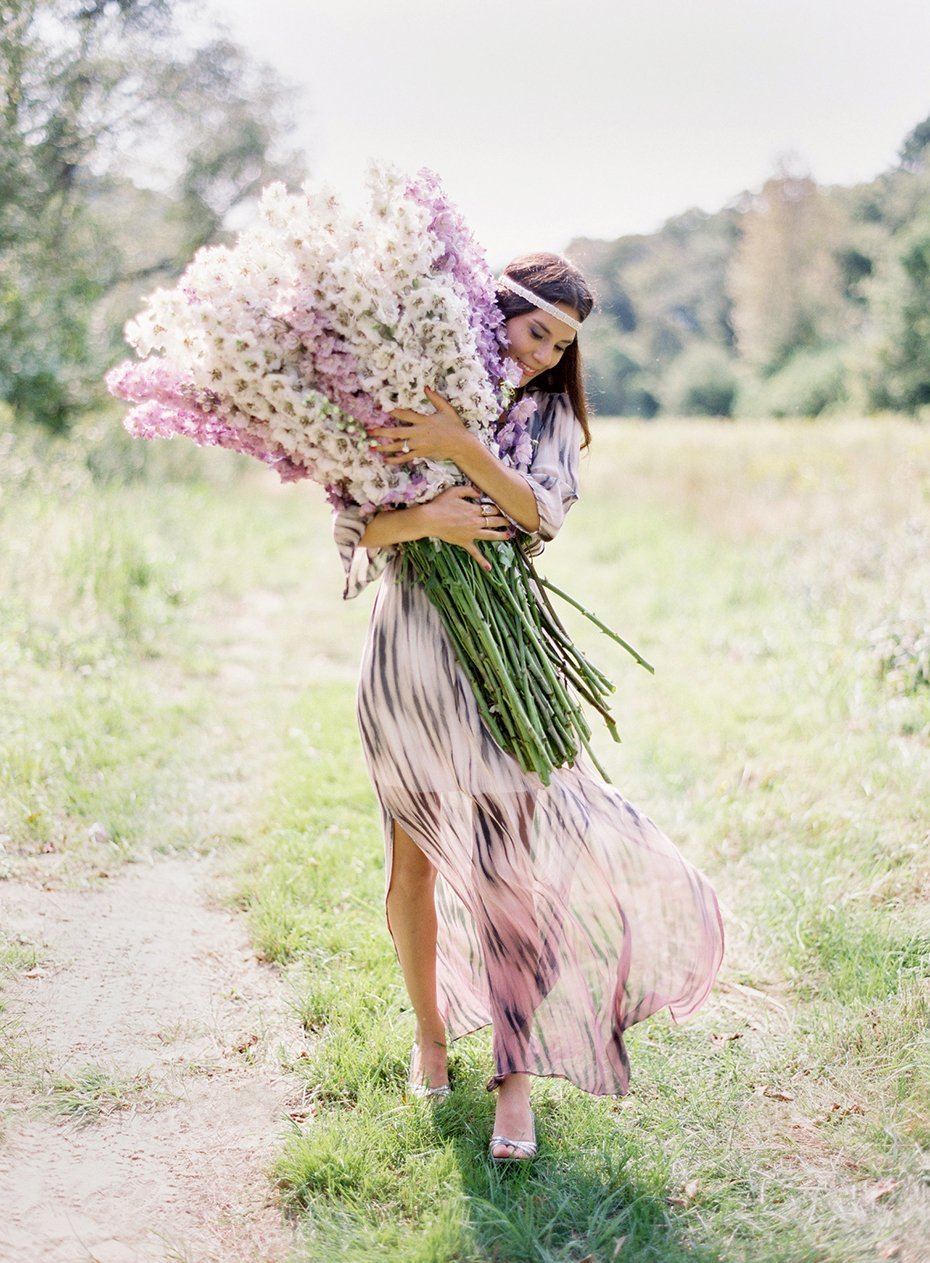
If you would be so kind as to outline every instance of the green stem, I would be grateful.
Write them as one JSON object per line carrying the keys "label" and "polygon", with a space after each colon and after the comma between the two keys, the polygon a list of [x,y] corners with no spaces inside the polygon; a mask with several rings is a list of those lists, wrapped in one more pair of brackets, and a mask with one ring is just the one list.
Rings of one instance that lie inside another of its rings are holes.
{"label": "green stem", "polygon": [[655,668],[626,641],[576,600],[545,578],[538,575],[534,570],[534,577],[541,586],[556,594],[579,611],[602,631],[631,654],[637,662],[651,673],[655,674]]}
{"label": "green stem", "polygon": [[519,547],[494,543],[479,544],[479,550],[492,564],[486,574],[464,549],[420,539],[404,546],[402,566],[421,583],[449,635],[453,651],[474,694],[480,714],[494,740],[517,760],[524,771],[535,771],[547,785],[554,767],[573,764],[583,747],[604,779],[608,777],[590,747],[591,730],[578,699],[582,699],[600,713],[614,740],[620,739],[604,699],[615,687],[575,646],[552,606],[543,585],[566,599],[652,671],[643,658],[570,596],[538,577]]}

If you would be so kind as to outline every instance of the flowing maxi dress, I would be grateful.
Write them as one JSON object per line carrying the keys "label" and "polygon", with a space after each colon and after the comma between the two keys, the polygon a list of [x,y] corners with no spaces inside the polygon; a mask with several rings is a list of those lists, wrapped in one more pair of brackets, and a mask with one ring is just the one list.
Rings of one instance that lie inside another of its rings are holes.
{"label": "flowing maxi dress", "polygon": [[[482,722],[471,688],[460,669],[437,613],[413,578],[400,580],[397,548],[358,549],[367,519],[353,508],[334,515],[334,537],[347,573],[345,596],[351,598],[383,571],[361,664],[356,710],[363,748],[381,810],[386,851],[386,890],[390,889],[394,821],[399,822],[436,868],[438,1006],[451,1040],[492,1023],[495,1070],[489,1089],[513,1071],[565,1078],[593,1095],[622,1095],[628,1090],[629,1066],[623,1036],[627,1028],[667,1005],[675,1020],[691,1015],[707,997],[722,957],[723,931],[717,900],[707,880],[653,823],[579,759],[573,767],[555,770],[548,787],[499,748]],[[577,494],[581,431],[566,395],[540,394],[532,432],[535,453],[527,476],[540,512],[537,546],[555,536]]]}

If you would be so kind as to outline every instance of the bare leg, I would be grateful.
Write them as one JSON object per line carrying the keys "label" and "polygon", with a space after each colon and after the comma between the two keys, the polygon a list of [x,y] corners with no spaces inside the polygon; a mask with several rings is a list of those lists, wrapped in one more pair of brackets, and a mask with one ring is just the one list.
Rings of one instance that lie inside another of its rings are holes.
{"label": "bare leg", "polygon": [[[437,925],[434,894],[436,870],[421,850],[398,823],[394,822],[392,871],[387,906],[393,940],[417,1021],[417,1043],[421,1052],[415,1067],[424,1083],[437,1086],[447,1082],[446,1033],[436,1004],[436,945]],[[532,1137],[532,1126],[530,1112],[530,1075],[510,1073],[499,1086],[494,1132],[518,1139]],[[495,1146],[495,1156],[523,1158],[525,1154],[519,1147]]]}
{"label": "bare leg", "polygon": [[387,898],[387,908],[391,931],[407,989],[416,1017],[416,1040],[419,1050],[413,1072],[419,1081],[435,1088],[448,1082],[446,1042],[446,1032],[437,1007],[436,978],[437,921],[434,896],[436,869],[402,827],[395,820],[393,838],[393,858],[390,887]]}
{"label": "bare leg", "polygon": [[[493,1135],[503,1135],[515,1140],[533,1140],[533,1128],[530,1104],[530,1076],[522,1073],[515,1073],[507,1076],[497,1089],[497,1103]],[[524,1160],[529,1156],[520,1146],[495,1145],[492,1151],[495,1157],[513,1158]]]}

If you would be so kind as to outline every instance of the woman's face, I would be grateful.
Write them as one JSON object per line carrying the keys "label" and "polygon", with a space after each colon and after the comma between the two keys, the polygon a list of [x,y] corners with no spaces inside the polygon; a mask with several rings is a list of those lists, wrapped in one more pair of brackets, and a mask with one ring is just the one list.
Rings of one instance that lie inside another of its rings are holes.
{"label": "woman's face", "polygon": [[[523,370],[520,386],[526,386],[533,378],[557,365],[565,351],[575,338],[575,332],[566,324],[544,311],[535,310],[512,317],[505,322],[505,331],[509,344],[507,355],[516,361]],[[556,303],[557,307],[576,320],[580,319],[579,313],[565,303]]]}

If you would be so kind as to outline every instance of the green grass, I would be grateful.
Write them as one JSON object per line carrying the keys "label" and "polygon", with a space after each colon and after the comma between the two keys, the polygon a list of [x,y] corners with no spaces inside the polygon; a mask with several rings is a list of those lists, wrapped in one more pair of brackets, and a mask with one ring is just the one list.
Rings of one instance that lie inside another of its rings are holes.
{"label": "green grass", "polygon": [[17,939],[8,939],[5,934],[0,939],[0,983],[5,974],[31,970],[37,967],[39,960],[39,953],[36,945]]}
{"label": "green grass", "polygon": [[[678,1030],[659,1018],[631,1033],[635,1090],[625,1101],[595,1101],[560,1083],[540,1083],[535,1090],[542,1151],[535,1167],[499,1173],[483,1158],[494,1106],[483,1085],[491,1062],[485,1034],[460,1042],[453,1051],[454,1097],[432,1113],[419,1102],[405,1103],[403,1083],[412,1026],[384,930],[378,820],[366,794],[352,721],[352,691],[344,687],[314,689],[295,711],[297,740],[283,769],[280,825],[269,832],[259,870],[243,886],[256,942],[265,955],[303,966],[297,1010],[318,1039],[313,1056],[298,1063],[310,1107],[308,1123],[295,1128],[277,1168],[287,1202],[306,1214],[312,1233],[307,1259],[330,1258],[337,1245],[352,1260],[552,1260],[609,1259],[619,1238],[627,1258],[644,1259],[842,1260],[874,1256],[875,1241],[892,1233],[901,1194],[866,1211],[867,1189],[892,1173],[909,1176],[918,1195],[927,1117],[927,994],[920,984],[925,959],[920,941],[849,941],[847,925],[835,919],[817,940],[817,957],[784,1008],[760,1007],[731,981],[716,1011]],[[306,734],[329,734],[325,750],[308,761],[303,753]],[[814,983],[814,968],[853,991],[830,996]]]}
{"label": "green grass", "polygon": [[[712,871],[724,901],[730,946],[722,987],[702,1016],[679,1030],[658,1019],[632,1032],[633,1094],[624,1103],[590,1101],[563,1084],[536,1087],[542,1145],[538,1166],[503,1179],[482,1158],[493,1110],[482,1085],[490,1062],[484,1034],[462,1042],[455,1051],[456,1097],[432,1117],[401,1103],[411,1027],[384,931],[379,824],[360,769],[349,690],[311,689],[295,713],[299,730],[327,733],[326,754],[282,764],[266,862],[250,903],[256,937],[266,955],[300,961],[307,969],[301,1012],[320,1038],[316,1055],[301,1067],[316,1111],[287,1147],[278,1178],[314,1227],[308,1258],[325,1258],[339,1244],[348,1258],[581,1260],[620,1257],[643,1259],[849,1260],[870,1258],[895,1239],[914,1250],[929,1225],[925,1182],[930,1073],[926,838],[930,830],[929,695],[889,678],[869,635],[882,621],[923,617],[930,565],[911,538],[929,533],[930,446],[922,432],[905,427],[733,429],[702,425],[627,428],[598,436],[584,498],[544,568],[593,607],[607,613],[660,670],[653,681],[577,619],[573,625],[618,680],[624,747],[604,750],[612,775]],[[896,460],[916,474],[909,497],[897,498]],[[893,1177],[902,1185],[874,1201],[880,1181]]]}
{"label": "green grass", "polygon": [[167,1099],[164,1094],[155,1092],[151,1083],[145,1075],[126,1076],[104,1066],[91,1064],[69,1073],[50,1076],[44,1086],[41,1103],[46,1110],[82,1124],[98,1121],[120,1111],[133,1110]]}
{"label": "green grass", "polygon": [[[541,1157],[530,1167],[498,1171],[483,1158],[493,1116],[487,1031],[454,1045],[454,1097],[434,1110],[403,1098],[412,1021],[385,925],[381,827],[356,740],[352,685],[371,598],[344,604],[324,505],[299,488],[284,491],[213,458],[186,477],[120,479],[103,454],[63,462],[52,487],[24,473],[0,511],[19,523],[17,545],[0,565],[0,679],[13,706],[0,707],[4,858],[14,874],[85,873],[146,847],[234,844],[238,895],[260,955],[286,969],[313,1051],[293,1065],[304,1092],[306,1121],[292,1124],[275,1171],[285,1200],[307,1227],[307,1261],[477,1262],[864,1263],[884,1256],[925,1263],[930,1224],[930,701],[921,631],[930,625],[930,433],[891,421],[730,426],[705,422],[598,427],[580,501],[541,569],[617,627],[658,669],[652,678],[569,610],[565,620],[615,681],[622,746],[598,745],[612,779],[710,873],[721,897],[728,936],[724,973],[704,1011],[679,1029],[660,1016],[631,1031],[632,1095],[597,1101],[556,1080],[534,1085]],[[208,809],[236,782],[225,766],[247,751],[237,773],[249,800],[216,822]],[[89,844],[86,830],[100,820],[109,841]]]}
{"label": "green grass", "polygon": [[282,500],[268,493],[245,492],[241,464],[190,448],[188,477],[163,479],[116,475],[97,426],[67,445],[7,440],[6,461],[10,479],[0,500],[0,525],[7,543],[0,562],[0,874],[79,881],[155,845],[162,850],[209,846],[237,827],[221,821],[215,839],[204,831],[200,814],[191,829],[192,799],[210,791],[218,799],[224,764],[244,755],[241,733],[232,725],[226,700],[237,691],[231,672],[253,669],[236,658],[243,624],[262,618],[251,607],[255,597],[285,599],[311,570],[300,554],[305,546],[301,499]]}

